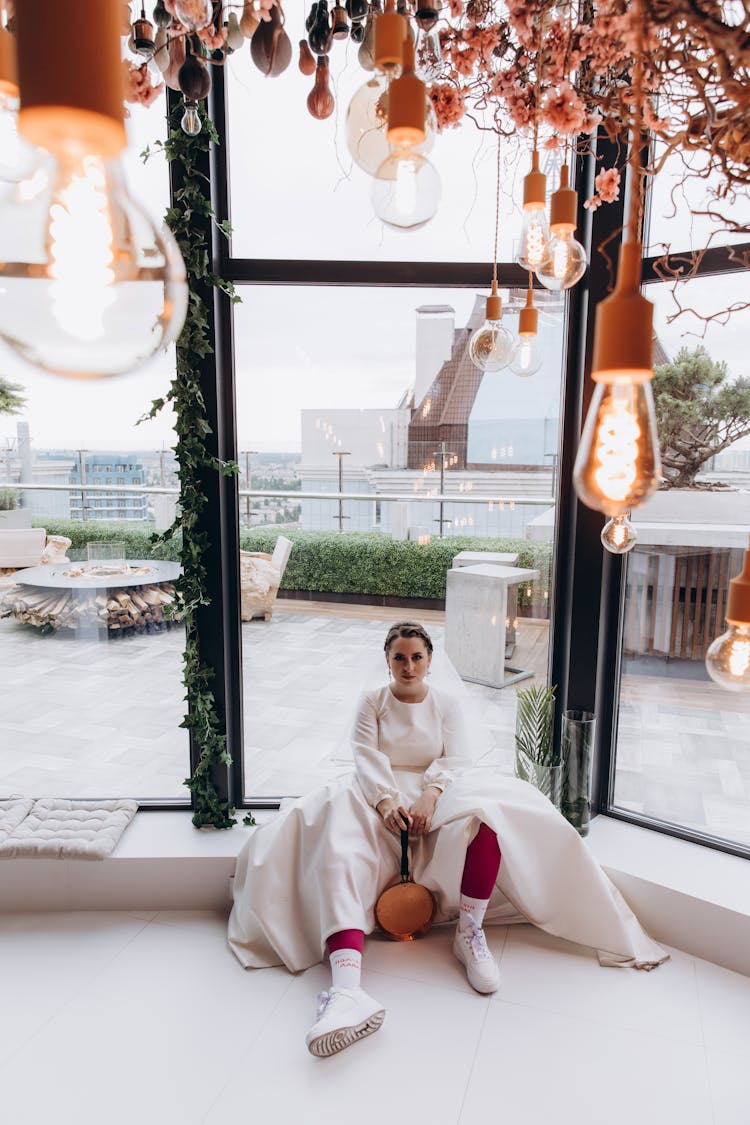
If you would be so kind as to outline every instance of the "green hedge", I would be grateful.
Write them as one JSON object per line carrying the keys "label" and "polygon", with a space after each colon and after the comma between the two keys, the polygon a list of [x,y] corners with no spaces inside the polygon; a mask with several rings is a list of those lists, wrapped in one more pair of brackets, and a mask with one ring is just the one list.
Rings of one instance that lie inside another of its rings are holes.
{"label": "green hedge", "polygon": [[[518,605],[541,617],[547,616],[552,547],[550,542],[512,539],[453,537],[421,544],[411,541],[397,541],[382,533],[339,533],[303,531],[271,526],[241,533],[241,549],[272,553],[278,535],[282,534],[292,540],[293,547],[282,583],[282,589],[329,593],[341,593],[408,598],[441,599],[445,597],[446,575],[454,556],[461,550],[494,551],[518,554],[518,566],[538,570],[541,576],[532,586],[522,585],[519,589]],[[128,558],[151,558],[180,561],[179,536],[155,548],[149,543],[154,525],[133,521],[37,520],[49,533],[71,538],[70,554],[75,558],[86,558],[86,544],[92,540],[125,542]]]}
{"label": "green hedge", "polygon": [[445,597],[447,572],[455,555],[462,550],[493,551],[518,554],[518,566],[539,570],[540,577],[529,592],[526,585],[519,588],[519,606],[530,607],[536,616],[547,616],[552,547],[550,542],[508,539],[452,537],[423,544],[411,541],[397,541],[381,533],[332,533],[268,528],[246,532],[241,535],[241,549],[271,553],[280,532],[294,543],[282,583],[282,589],[414,598],[441,599]]}
{"label": "green hedge", "polygon": [[74,559],[86,558],[86,546],[89,541],[122,542],[126,544],[126,556],[131,559],[148,558],[176,561],[180,560],[180,538],[176,537],[165,544],[152,545],[150,540],[154,530],[154,524],[143,521],[98,521],[35,519],[34,524],[45,528],[48,535],[62,535],[72,540],[68,555]]}

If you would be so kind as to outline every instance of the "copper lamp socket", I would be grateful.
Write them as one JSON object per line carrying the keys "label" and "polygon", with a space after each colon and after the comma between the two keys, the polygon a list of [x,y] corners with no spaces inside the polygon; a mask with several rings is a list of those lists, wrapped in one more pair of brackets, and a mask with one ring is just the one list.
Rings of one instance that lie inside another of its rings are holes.
{"label": "copper lamp socket", "polygon": [[16,46],[12,35],[4,29],[0,28],[0,93],[12,97],[18,97],[18,80],[16,56]]}
{"label": "copper lamp socket", "polygon": [[560,184],[557,190],[551,195],[550,214],[550,230],[554,233],[564,234],[571,233],[577,228],[577,210],[578,196],[576,191],[568,186],[568,165],[562,165],[560,172]]}
{"label": "copper lamp socket", "polygon": [[133,23],[132,32],[134,49],[139,55],[146,56],[152,55],[154,51],[154,42],[153,27],[149,20],[139,18]]}
{"label": "copper lamp socket", "polygon": [[118,155],[126,145],[124,122],[124,77],[121,63],[120,30],[122,5],[119,0],[75,0],[76,34],[71,35],[70,5],[59,0],[37,0],[16,6],[16,23],[20,96],[19,131],[32,144],[58,153],[76,145],[86,154],[109,158]]}
{"label": "copper lamp socket", "polygon": [[532,166],[530,172],[524,177],[523,210],[535,210],[546,205],[546,175],[539,170],[539,157],[536,149],[532,154]]}
{"label": "copper lamp socket", "polygon": [[614,292],[597,306],[596,312],[592,372],[592,380],[599,382],[613,382],[618,379],[627,378],[633,382],[647,382],[653,377],[653,304],[640,294],[642,247],[641,242],[623,243],[621,250],[617,282]]}
{"label": "copper lamp socket", "polygon": [[750,549],[746,549],[744,553],[743,568],[740,574],[730,581],[726,612],[725,616],[728,622],[735,624],[750,624]]}
{"label": "copper lamp socket", "polygon": [[414,73],[414,45],[411,36],[407,36],[402,45],[402,75],[391,82],[388,93],[388,123],[387,138],[390,143],[398,146],[411,147],[421,144],[425,139],[426,103],[426,86]]}
{"label": "copper lamp socket", "polygon": [[519,325],[518,332],[519,336],[536,336],[538,329],[538,311],[533,303],[533,292],[530,288],[527,292],[527,297],[525,306],[520,310],[519,317]]}
{"label": "copper lamp socket", "polygon": [[486,320],[491,321],[497,321],[501,320],[502,314],[502,300],[497,291],[497,281],[493,279],[492,285],[491,294],[486,300]]}
{"label": "copper lamp socket", "polygon": [[382,71],[394,71],[401,66],[403,54],[403,44],[408,35],[408,24],[406,18],[395,11],[393,3],[389,1],[383,14],[379,16],[375,24],[375,38],[374,59],[376,68]]}

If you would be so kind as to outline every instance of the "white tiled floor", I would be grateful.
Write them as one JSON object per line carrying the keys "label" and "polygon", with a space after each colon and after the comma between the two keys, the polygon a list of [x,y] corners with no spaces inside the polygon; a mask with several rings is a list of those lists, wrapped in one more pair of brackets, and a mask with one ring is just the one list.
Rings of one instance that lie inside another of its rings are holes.
{"label": "white tiled floor", "polygon": [[303,1044],[317,992],[328,983],[322,965],[294,977],[281,968],[244,973],[225,945],[225,919],[215,914],[173,912],[7,915],[0,918],[0,1115],[3,1125],[125,1125],[217,1125],[229,1121],[379,1125],[386,1121],[466,1125],[480,1120],[563,1125],[747,1125],[750,1120],[750,979],[679,953],[653,973],[599,968],[593,954],[523,926],[487,930],[501,967],[501,991],[490,999],[472,993],[450,951],[450,931],[437,929],[418,943],[399,945],[371,939],[366,948],[365,986],[387,1006],[387,1019],[378,1034],[327,1061],[311,1058]]}

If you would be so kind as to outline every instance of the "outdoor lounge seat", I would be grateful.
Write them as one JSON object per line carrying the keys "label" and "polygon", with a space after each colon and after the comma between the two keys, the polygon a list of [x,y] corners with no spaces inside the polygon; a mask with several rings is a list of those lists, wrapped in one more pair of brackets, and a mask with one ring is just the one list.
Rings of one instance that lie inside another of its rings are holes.
{"label": "outdoor lounge seat", "polygon": [[41,564],[47,538],[46,530],[42,528],[12,528],[10,529],[0,529],[0,570],[20,569]]}
{"label": "outdoor lounge seat", "polygon": [[292,542],[284,536],[278,536],[272,555],[267,553],[240,551],[241,601],[241,618],[243,622],[259,617],[270,622],[277,592],[285,570],[292,547]]}

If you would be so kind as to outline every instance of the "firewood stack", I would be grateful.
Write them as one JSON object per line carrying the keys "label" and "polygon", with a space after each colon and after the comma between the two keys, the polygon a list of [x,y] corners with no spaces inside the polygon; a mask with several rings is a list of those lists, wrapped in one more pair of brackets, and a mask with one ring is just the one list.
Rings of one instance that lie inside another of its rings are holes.
{"label": "firewood stack", "polygon": [[178,597],[173,584],[165,582],[157,585],[149,585],[106,591],[28,589],[17,585],[11,588],[0,600],[0,617],[15,616],[17,620],[46,630],[75,629],[97,626],[102,629],[106,628],[111,636],[159,632],[182,620],[179,608],[167,616],[167,607],[175,605]]}

